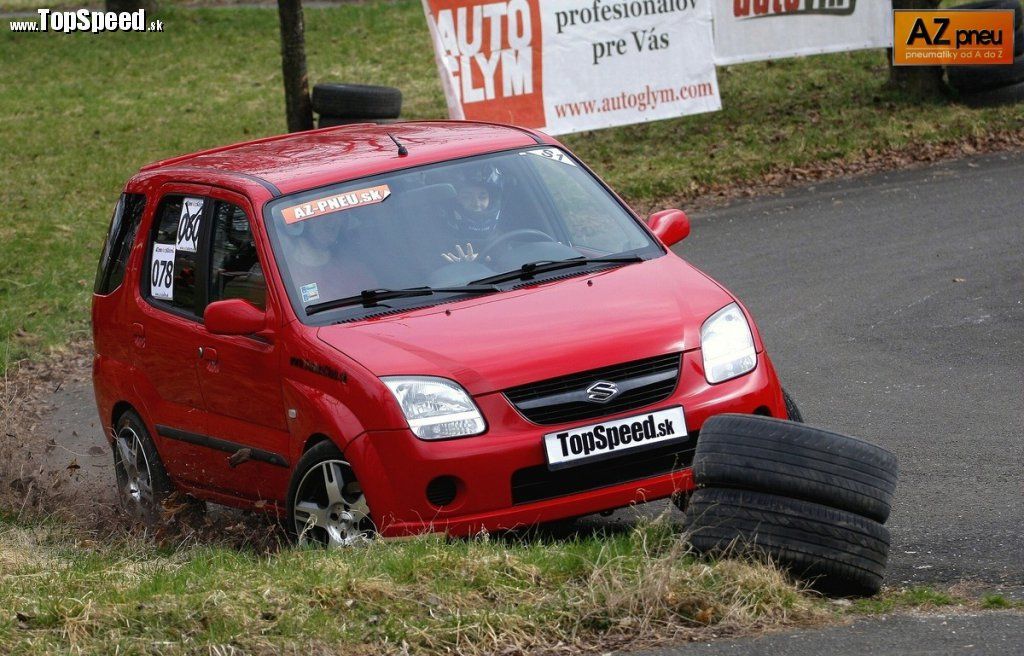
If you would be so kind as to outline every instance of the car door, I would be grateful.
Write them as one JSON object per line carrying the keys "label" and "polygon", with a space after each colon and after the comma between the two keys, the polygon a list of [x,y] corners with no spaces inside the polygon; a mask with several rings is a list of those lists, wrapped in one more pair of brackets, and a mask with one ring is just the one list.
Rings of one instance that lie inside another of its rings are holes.
{"label": "car door", "polygon": [[180,435],[205,434],[207,427],[196,363],[202,303],[200,260],[197,256],[206,208],[203,200],[210,188],[191,184],[167,184],[158,190],[157,199],[146,237],[146,253],[137,290],[127,316],[131,358],[139,377],[134,383],[145,404],[144,415],[155,427],[155,442],[168,473],[174,478],[190,484],[203,484],[205,480],[203,455],[189,443],[175,438]]}
{"label": "car door", "polygon": [[207,261],[209,303],[230,299],[242,299],[267,312],[268,329],[256,335],[215,335],[201,327],[198,375],[208,419],[210,435],[225,453],[216,473],[218,487],[247,498],[277,499],[287,487],[287,457],[290,441],[280,377],[280,348],[270,327],[277,312],[268,291],[254,233],[250,203],[242,196],[216,188],[211,190],[210,234]]}

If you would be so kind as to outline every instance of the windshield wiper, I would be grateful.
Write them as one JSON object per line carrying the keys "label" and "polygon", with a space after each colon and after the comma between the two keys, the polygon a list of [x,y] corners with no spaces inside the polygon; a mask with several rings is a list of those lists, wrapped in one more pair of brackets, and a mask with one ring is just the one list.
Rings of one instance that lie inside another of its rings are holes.
{"label": "windshield wiper", "polygon": [[624,256],[589,258],[580,257],[563,260],[544,260],[526,263],[517,269],[472,281],[470,285],[491,285],[516,280],[523,280],[531,278],[535,275],[566,268],[595,264],[610,263],[632,263],[644,261],[644,258],[638,255]]}
{"label": "windshield wiper", "polygon": [[493,286],[473,284],[466,286],[432,288],[428,287],[419,287],[403,289],[372,289],[364,290],[356,295],[310,305],[306,309],[307,316],[339,308],[357,305],[362,305],[367,308],[376,306],[382,301],[404,298],[434,295],[440,293],[483,294],[500,292],[501,290]]}

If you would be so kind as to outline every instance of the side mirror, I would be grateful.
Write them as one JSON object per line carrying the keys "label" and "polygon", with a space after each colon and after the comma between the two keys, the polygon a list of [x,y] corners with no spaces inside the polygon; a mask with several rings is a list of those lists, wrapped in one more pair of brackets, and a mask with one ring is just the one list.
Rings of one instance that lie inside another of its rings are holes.
{"label": "side mirror", "polygon": [[686,238],[690,233],[690,221],[684,212],[678,209],[669,209],[651,214],[646,223],[666,247],[670,247]]}
{"label": "side mirror", "polygon": [[223,335],[249,335],[257,333],[264,329],[266,322],[266,316],[265,312],[257,308],[249,302],[241,299],[230,299],[211,303],[206,308],[204,314],[204,322],[206,330],[212,334]]}

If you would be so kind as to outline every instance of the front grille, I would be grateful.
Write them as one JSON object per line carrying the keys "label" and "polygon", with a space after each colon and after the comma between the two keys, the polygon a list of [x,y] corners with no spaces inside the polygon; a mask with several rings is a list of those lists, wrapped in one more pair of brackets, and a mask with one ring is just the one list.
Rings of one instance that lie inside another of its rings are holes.
{"label": "front grille", "polygon": [[692,463],[698,435],[695,430],[686,441],[633,453],[626,452],[620,457],[553,471],[549,470],[546,465],[535,466],[514,471],[511,481],[513,505],[538,501],[652,477],[689,467]]}
{"label": "front grille", "polygon": [[[680,366],[680,354],[676,353],[573,374],[506,390],[505,397],[529,420],[537,424],[548,425],[610,415],[642,407],[668,398],[676,387]],[[616,383],[622,391],[619,395],[606,403],[597,403],[587,399],[586,389],[597,381],[608,381]]]}

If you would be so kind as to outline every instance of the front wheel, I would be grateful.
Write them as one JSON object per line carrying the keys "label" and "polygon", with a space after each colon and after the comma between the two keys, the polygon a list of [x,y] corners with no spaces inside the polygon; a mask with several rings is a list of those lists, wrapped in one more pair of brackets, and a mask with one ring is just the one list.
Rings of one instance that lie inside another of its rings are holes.
{"label": "front wheel", "polygon": [[340,451],[332,442],[326,441],[314,446],[301,457],[293,476],[288,497],[288,516],[287,527],[294,541],[300,546],[313,545],[334,548],[349,546],[365,541],[373,534],[374,528],[365,496],[353,470]]}

